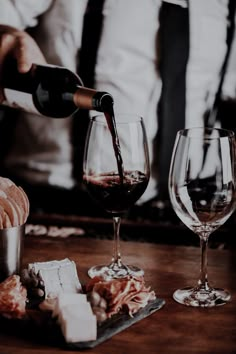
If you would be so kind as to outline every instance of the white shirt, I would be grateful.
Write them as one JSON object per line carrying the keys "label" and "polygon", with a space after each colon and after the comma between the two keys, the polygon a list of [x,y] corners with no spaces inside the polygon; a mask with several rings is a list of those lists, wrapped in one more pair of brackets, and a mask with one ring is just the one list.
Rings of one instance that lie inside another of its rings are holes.
{"label": "white shirt", "polygon": [[[157,132],[157,106],[161,90],[161,82],[157,67],[156,39],[159,27],[158,12],[163,0],[105,0],[103,11],[104,18],[103,29],[96,62],[95,73],[96,89],[110,92],[114,97],[116,111],[134,112],[143,116],[146,127],[152,167],[152,177],[143,200],[155,197],[157,187],[156,168],[153,147],[153,142]],[[190,24],[190,51],[186,77],[186,123],[187,127],[203,125],[203,114],[207,107],[207,104],[211,104],[218,86],[219,74],[226,52],[226,38],[228,7],[228,0],[188,0]],[[30,0],[13,1],[9,0],[0,0],[0,23],[14,26],[22,29],[37,24],[37,16],[46,11],[41,18],[39,29],[43,30],[44,35],[39,36],[39,43],[48,61],[53,64],[63,65],[75,70],[78,49],[81,44],[83,18],[88,0],[45,0],[38,2]],[[70,120],[57,120],[49,118],[41,118],[24,115],[24,119],[19,119],[19,127],[24,135],[24,139],[20,138],[18,129],[16,136],[16,144],[8,157],[8,165],[31,182],[33,171],[38,178],[38,182],[69,187],[73,186],[70,138]],[[183,0],[165,0],[171,3],[186,7],[187,2]],[[228,84],[228,90],[233,86]],[[209,100],[205,102],[208,94]]]}
{"label": "white shirt", "polygon": [[173,4],[178,5],[184,8],[187,8],[188,6],[188,1],[186,0],[163,0],[163,2],[167,2]]}

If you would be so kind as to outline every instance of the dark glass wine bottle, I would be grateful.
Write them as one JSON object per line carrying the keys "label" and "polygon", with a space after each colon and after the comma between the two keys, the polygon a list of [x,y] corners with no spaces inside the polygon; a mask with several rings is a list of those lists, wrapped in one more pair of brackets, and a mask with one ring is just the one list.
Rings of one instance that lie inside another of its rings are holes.
{"label": "dark glass wine bottle", "polygon": [[4,73],[1,84],[5,98],[2,104],[15,108],[24,110],[28,112],[40,114],[46,116],[57,118],[62,118],[70,116],[76,112],[79,108],[83,109],[101,111],[106,111],[108,107],[113,106],[113,101],[112,97],[109,93],[97,91],[89,88],[84,87],[82,82],[79,76],[66,68],[58,66],[33,64],[29,72],[23,74],[18,72],[16,62],[8,62],[8,66],[4,69]]}

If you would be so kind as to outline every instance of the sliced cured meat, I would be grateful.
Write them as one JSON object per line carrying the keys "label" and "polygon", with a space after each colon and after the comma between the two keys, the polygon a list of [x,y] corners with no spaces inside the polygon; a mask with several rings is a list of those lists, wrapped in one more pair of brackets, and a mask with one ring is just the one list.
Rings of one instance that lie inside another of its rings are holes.
{"label": "sliced cured meat", "polygon": [[136,278],[128,276],[124,278],[105,281],[97,277],[92,279],[86,286],[86,291],[88,292],[95,291],[101,296],[106,299],[107,303],[107,311],[108,318],[115,314],[121,311],[125,311],[129,313],[131,317],[135,313],[141,308],[145,307],[150,300],[154,300],[156,297],[155,292],[150,290],[150,287],[146,287],[145,282],[143,277]]}
{"label": "sliced cured meat", "polygon": [[0,314],[7,317],[12,318],[21,318],[25,315],[26,311],[26,307],[27,293],[26,289],[22,286],[19,275],[13,275],[4,280],[0,285]]}

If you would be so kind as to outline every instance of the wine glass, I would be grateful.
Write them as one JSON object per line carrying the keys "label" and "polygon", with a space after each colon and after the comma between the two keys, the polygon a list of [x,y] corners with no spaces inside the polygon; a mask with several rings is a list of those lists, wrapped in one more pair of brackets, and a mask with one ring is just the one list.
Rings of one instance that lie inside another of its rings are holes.
{"label": "wine glass", "polygon": [[235,209],[235,185],[236,181],[235,160],[235,140],[234,133],[228,130],[212,128],[190,128],[178,132],[176,138],[170,166],[169,179],[169,191],[171,203],[177,215],[186,226],[199,236],[201,248],[201,260],[200,277],[196,286],[176,290],[173,295],[174,299],[178,302],[185,305],[192,306],[210,307],[224,304],[230,299],[230,295],[225,289],[214,288],[209,285],[207,274],[207,255],[208,239],[211,233],[221,226],[228,219]]}
{"label": "wine glass", "polygon": [[89,269],[88,273],[91,278],[98,276],[104,278],[121,278],[128,275],[139,276],[143,275],[144,271],[138,267],[133,265],[126,265],[122,262],[121,257],[119,238],[120,238],[120,224],[122,215],[139,199],[144,192],[148,184],[150,172],[148,148],[146,134],[143,119],[135,115],[117,115],[113,121],[113,128],[111,128],[112,121],[109,117],[102,114],[91,119],[87,135],[85,147],[84,158],[83,179],[88,191],[95,200],[112,216],[113,220],[114,237],[113,256],[110,264],[106,265],[96,265]]}

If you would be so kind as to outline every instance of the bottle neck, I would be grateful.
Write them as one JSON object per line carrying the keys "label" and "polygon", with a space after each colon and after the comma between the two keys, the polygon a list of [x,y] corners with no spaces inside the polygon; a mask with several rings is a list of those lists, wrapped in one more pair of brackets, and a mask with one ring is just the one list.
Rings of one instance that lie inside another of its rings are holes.
{"label": "bottle neck", "polygon": [[75,105],[80,109],[95,110],[102,112],[104,112],[110,110],[113,105],[113,100],[112,96],[108,93],[107,92],[103,92],[81,86],[77,86],[77,88],[73,96],[73,100]]}

